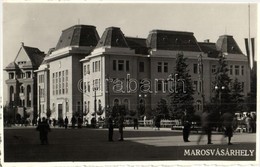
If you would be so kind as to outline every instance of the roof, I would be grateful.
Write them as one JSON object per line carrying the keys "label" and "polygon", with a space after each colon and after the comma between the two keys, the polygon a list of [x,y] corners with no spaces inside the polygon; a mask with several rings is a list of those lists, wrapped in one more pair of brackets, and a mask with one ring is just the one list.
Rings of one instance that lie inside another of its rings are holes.
{"label": "roof", "polygon": [[96,47],[98,48],[99,47],[109,46],[112,47],[120,47],[127,48],[129,47],[127,43],[124,35],[120,29],[121,28],[115,27],[109,27],[108,29],[107,27],[103,34]]}
{"label": "roof", "polygon": [[50,48],[45,57],[44,58],[44,59],[41,64],[46,64],[47,63],[45,59],[47,57],[56,49],[54,48]]}
{"label": "roof", "polygon": [[216,48],[218,51],[234,54],[243,54],[233,37],[234,36],[228,35],[224,35],[220,36],[216,43]]}
{"label": "roof", "polygon": [[198,43],[200,47],[203,52],[208,54],[208,57],[217,58],[219,54],[219,51],[217,51],[216,46],[216,44],[215,43],[205,42],[198,42]]}
{"label": "roof", "polygon": [[37,48],[25,46],[22,46],[29,57],[31,61],[31,65],[37,67],[41,64],[43,60],[45,55],[44,52],[41,51]]}
{"label": "roof", "polygon": [[185,51],[189,51],[200,52],[201,51],[196,39],[193,34],[192,32],[173,31],[163,30],[152,30],[149,34],[147,40],[147,46],[151,48],[151,49],[166,50],[171,50],[178,51],[180,50]]}
{"label": "roof", "polygon": [[5,69],[6,70],[12,70],[19,69],[19,67],[15,62],[11,62]]}
{"label": "roof", "polygon": [[96,28],[95,26],[87,25],[75,25],[71,27],[64,30],[63,30],[55,49],[56,50],[66,47],[71,46],[82,46],[95,47],[99,39],[99,36],[96,30]]}
{"label": "roof", "polygon": [[124,38],[126,39],[128,46],[132,49],[134,49],[136,54],[148,54],[148,49],[146,43],[146,39],[144,38],[139,38],[129,37]]}

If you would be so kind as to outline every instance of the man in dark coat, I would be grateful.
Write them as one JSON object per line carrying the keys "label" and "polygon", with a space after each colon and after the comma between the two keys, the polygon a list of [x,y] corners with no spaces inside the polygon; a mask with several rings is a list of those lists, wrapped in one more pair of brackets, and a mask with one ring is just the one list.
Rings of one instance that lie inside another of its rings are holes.
{"label": "man in dark coat", "polygon": [[231,140],[231,139],[233,136],[233,118],[234,118],[232,114],[228,112],[227,112],[223,114],[222,118],[221,118],[223,122],[222,123],[223,126],[225,131],[224,132],[224,137],[228,137],[228,145],[232,145]]}
{"label": "man in dark coat", "polygon": [[187,120],[184,120],[183,125],[183,138],[184,142],[191,142],[188,140],[189,136],[191,127],[191,123]]}
{"label": "man in dark coat", "polygon": [[50,130],[49,124],[48,124],[46,119],[45,118],[44,116],[42,119],[42,120],[38,125],[36,129],[36,130],[40,132],[40,137],[41,143],[42,145],[47,144],[48,144],[48,133]]}
{"label": "man in dark coat", "polygon": [[120,117],[119,115],[118,125],[119,129],[120,137],[119,141],[123,141],[124,139],[123,138],[123,134],[124,122],[124,118],[122,114]]}
{"label": "man in dark coat", "polygon": [[109,132],[108,137],[109,135],[108,139],[109,141],[113,141],[113,128],[114,128],[113,124],[113,120],[112,116],[109,116],[108,121],[108,126]]}
{"label": "man in dark coat", "polygon": [[66,117],[64,121],[65,125],[64,123],[65,129],[67,129],[68,123],[69,122],[67,116]]}
{"label": "man in dark coat", "polygon": [[136,118],[134,118],[134,129],[137,129],[138,131],[138,119]]}
{"label": "man in dark coat", "polygon": [[206,133],[208,140],[207,144],[212,144],[211,140],[212,130],[211,123],[212,125],[211,120],[211,116],[209,112],[210,111],[204,111],[201,116],[201,123],[202,131],[203,131],[199,137],[197,143],[198,144],[199,144],[202,138]]}

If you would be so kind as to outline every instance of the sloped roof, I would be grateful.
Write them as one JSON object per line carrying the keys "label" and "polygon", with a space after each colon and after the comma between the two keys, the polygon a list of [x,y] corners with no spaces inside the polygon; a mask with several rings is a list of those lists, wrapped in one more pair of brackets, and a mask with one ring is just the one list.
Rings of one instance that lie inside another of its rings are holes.
{"label": "sloped roof", "polygon": [[5,70],[12,70],[19,69],[19,67],[15,62],[11,62],[8,66],[6,66]]}
{"label": "sloped roof", "polygon": [[25,66],[31,66],[29,65],[37,67],[41,64],[43,60],[45,55],[44,52],[41,51],[37,48],[25,46],[22,46],[29,57],[31,61],[31,63],[27,64],[27,62]]}
{"label": "sloped roof", "polygon": [[42,66],[42,64],[46,64],[47,63],[45,59],[47,57],[56,49],[54,48],[50,48],[46,55],[45,55],[44,59],[41,64]]}
{"label": "sloped roof", "polygon": [[198,43],[200,47],[203,52],[208,54],[208,57],[217,58],[219,54],[219,51],[217,51],[216,46],[216,44],[215,43],[203,42],[198,42]]}
{"label": "sloped roof", "polygon": [[148,49],[146,43],[146,39],[144,38],[139,38],[129,37],[124,38],[126,39],[128,46],[132,49],[134,49],[136,54],[148,54]]}
{"label": "sloped roof", "polygon": [[218,51],[234,54],[243,54],[233,37],[234,36],[228,35],[224,35],[220,36],[216,43],[216,48]]}
{"label": "sloped roof", "polygon": [[197,41],[192,32],[171,31],[162,30],[152,30],[149,34],[147,40],[147,46],[151,48],[152,49],[165,50],[169,50],[180,51],[178,50],[187,51],[191,51],[200,52],[200,49],[198,45]]}
{"label": "sloped roof", "polygon": [[124,35],[120,29],[121,28],[115,27],[109,27],[108,29],[107,27],[103,34],[96,47],[98,48],[99,47],[109,46],[112,47],[120,47],[127,48],[129,47],[127,43]]}
{"label": "sloped roof", "polygon": [[55,49],[56,50],[66,47],[71,46],[85,46],[94,47],[96,46],[99,39],[99,36],[96,30],[96,28],[95,26],[85,25],[76,25],[64,30],[63,30]]}

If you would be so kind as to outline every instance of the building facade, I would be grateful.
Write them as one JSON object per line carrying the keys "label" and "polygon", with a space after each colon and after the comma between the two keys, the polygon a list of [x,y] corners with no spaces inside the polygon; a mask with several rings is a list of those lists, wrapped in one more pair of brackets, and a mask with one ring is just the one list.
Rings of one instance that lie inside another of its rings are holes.
{"label": "building facade", "polygon": [[127,111],[135,113],[140,112],[147,113],[156,109],[158,103],[162,98],[169,104],[169,79],[175,79],[178,77],[174,72],[177,55],[181,53],[187,58],[187,62],[193,85],[195,91],[194,95],[196,110],[202,112],[202,104],[210,99],[214,94],[214,89],[216,85],[211,85],[215,78],[214,74],[217,67],[219,55],[224,55],[227,62],[231,79],[237,78],[242,84],[244,96],[250,91],[250,71],[246,57],[242,52],[232,36],[228,35],[220,36],[216,43],[212,43],[207,40],[203,42],[198,42],[192,32],[171,31],[161,30],[151,30],[147,38],[135,38],[125,36],[119,27],[107,27],[100,39],[95,26],[83,25],[76,25],[64,30],[63,30],[59,40],[55,48],[51,49],[40,66],[37,70],[38,82],[37,90],[38,94],[38,112],[41,117],[44,116],[49,112],[50,118],[63,119],[67,116],[70,120],[73,115],[78,116],[82,116],[90,123],[92,118],[98,119],[106,117],[106,110],[117,104],[124,105]]}
{"label": "building facade", "polygon": [[[45,82],[45,86],[39,84],[38,89],[38,93],[45,92],[44,98],[39,98],[43,100],[43,101],[39,101],[39,112],[41,112],[47,116],[47,111],[50,112],[48,117],[58,120],[64,119],[67,116],[70,120],[73,115],[82,115],[82,102],[83,96],[80,85],[82,78],[82,65],[80,60],[89,54],[97,44],[99,37],[95,27],[93,26],[80,25],[76,25],[64,30],[63,30],[57,44],[55,48],[51,50],[47,56],[45,57],[44,62],[37,71],[38,78],[46,76]],[[44,99],[49,100],[49,103],[44,104]],[[40,107],[46,106],[46,107],[42,108]]]}
{"label": "building facade", "polygon": [[242,84],[244,96],[250,91],[250,72],[246,58],[243,54],[232,36],[226,35],[220,36],[216,43],[211,43],[207,40],[199,43],[191,32],[170,31],[160,30],[152,30],[147,39],[126,37],[118,27],[110,27],[106,29],[97,45],[93,51],[81,61],[83,64],[83,109],[86,113],[86,119],[89,120],[94,117],[105,117],[104,110],[117,104],[125,105],[127,110],[135,113],[144,110],[141,115],[156,109],[158,103],[162,98],[168,103],[170,102],[169,95],[169,91],[167,83],[168,79],[177,77],[174,71],[176,64],[176,58],[177,54],[181,53],[187,58],[187,62],[195,92],[194,94],[195,104],[197,112],[202,112],[202,104],[210,100],[214,93],[214,89],[216,85],[211,85],[215,78],[215,74],[220,54],[224,55],[228,65],[230,78],[233,79],[237,78]]}
{"label": "building facade", "polygon": [[8,73],[9,77],[6,81],[7,87],[7,91],[8,97],[6,102],[9,107],[15,108],[16,113],[23,117],[27,114],[31,120],[37,115],[37,77],[34,70],[38,69],[44,58],[45,54],[37,48],[26,46],[21,42],[21,46],[14,61],[9,64],[4,70]]}

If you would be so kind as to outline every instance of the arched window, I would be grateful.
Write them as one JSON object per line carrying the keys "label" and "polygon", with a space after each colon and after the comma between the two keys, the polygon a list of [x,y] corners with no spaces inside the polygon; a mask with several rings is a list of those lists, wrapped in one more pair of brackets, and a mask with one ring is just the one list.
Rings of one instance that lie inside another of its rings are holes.
{"label": "arched window", "polygon": [[31,107],[31,87],[29,84],[27,87],[27,107]]}
{"label": "arched window", "polygon": [[20,88],[20,93],[24,93],[24,87],[22,85]]}
{"label": "arched window", "polygon": [[119,99],[114,99],[114,106],[118,106],[119,104]]}

